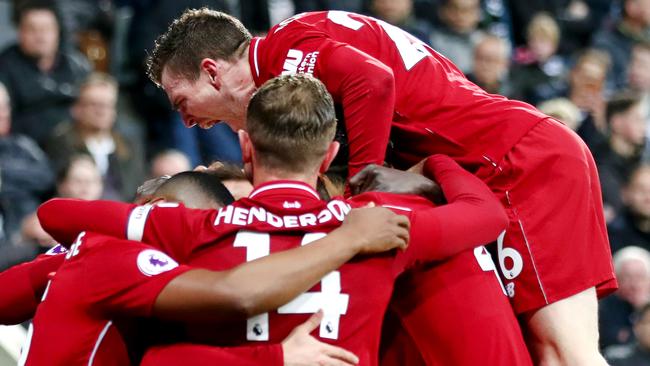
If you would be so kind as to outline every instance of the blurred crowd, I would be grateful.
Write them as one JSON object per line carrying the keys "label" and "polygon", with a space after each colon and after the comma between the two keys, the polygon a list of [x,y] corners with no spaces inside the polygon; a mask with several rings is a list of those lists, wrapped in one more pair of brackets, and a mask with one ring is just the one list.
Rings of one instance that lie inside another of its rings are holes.
{"label": "blurred crowd", "polygon": [[33,212],[40,203],[53,196],[93,199],[132,200],[138,185],[146,178],[179,172],[215,160],[238,163],[241,158],[236,136],[225,124],[206,130],[185,127],[163,92],[145,77],[144,60],[156,37],[185,9],[206,6],[236,15],[252,31],[261,35],[271,26],[298,12],[322,10],[344,10],[372,15],[404,29],[453,61],[472,81],[488,91],[531,103],[576,131],[591,148],[599,168],[606,217],[620,291],[601,302],[601,344],[613,365],[650,365],[650,195],[650,145],[647,132],[650,125],[650,0],[238,0],[0,0],[0,269],[31,258],[54,243],[40,227]]}

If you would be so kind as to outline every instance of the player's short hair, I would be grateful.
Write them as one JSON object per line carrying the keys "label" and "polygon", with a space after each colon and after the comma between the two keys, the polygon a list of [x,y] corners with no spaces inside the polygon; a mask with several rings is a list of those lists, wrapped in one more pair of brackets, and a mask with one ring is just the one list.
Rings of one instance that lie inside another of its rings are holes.
{"label": "player's short hair", "polygon": [[208,58],[226,60],[231,60],[243,54],[252,37],[250,33],[239,20],[225,13],[205,8],[187,10],[178,18],[171,23],[166,32],[159,36],[156,41],[153,50],[147,58],[147,75],[155,83],[160,86],[163,69],[166,67],[175,74],[195,81],[199,75],[201,59]]}
{"label": "player's short hair", "polygon": [[204,172],[192,171],[186,171],[174,175],[162,183],[156,190],[155,195],[170,196],[178,197],[182,201],[186,201],[182,198],[192,196],[205,198],[223,206],[228,205],[234,202],[234,198],[218,177],[208,171]]}
{"label": "player's short hair", "polygon": [[627,112],[631,108],[641,103],[641,96],[637,93],[629,90],[625,90],[620,92],[616,94],[607,102],[606,109],[606,120],[608,124],[611,122],[611,118],[616,115]]}
{"label": "player's short hair", "polygon": [[[241,166],[236,164],[225,162],[218,161],[211,164],[208,171],[222,181],[249,181]],[[214,167],[216,163],[220,165],[218,167]]]}
{"label": "player's short hair", "polygon": [[322,83],[317,79],[308,75],[285,75],[267,81],[253,96],[249,104],[246,125],[254,148],[257,152],[260,163],[270,169],[296,173],[301,173],[318,167],[334,138],[336,127],[336,117],[332,98]]}

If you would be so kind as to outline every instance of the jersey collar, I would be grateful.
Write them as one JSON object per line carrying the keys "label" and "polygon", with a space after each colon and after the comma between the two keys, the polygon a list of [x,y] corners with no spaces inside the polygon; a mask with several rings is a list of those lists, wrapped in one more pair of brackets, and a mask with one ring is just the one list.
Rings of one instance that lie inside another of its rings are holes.
{"label": "jersey collar", "polygon": [[248,198],[253,199],[260,199],[264,197],[277,196],[308,199],[309,200],[320,200],[320,197],[316,191],[310,186],[304,182],[288,180],[279,180],[281,181],[268,182],[257,186],[251,193]]}
{"label": "jersey collar", "polygon": [[262,37],[253,37],[250,43],[249,48],[249,63],[255,84],[258,86],[261,84],[261,80],[260,75],[261,75],[260,64],[259,65],[260,59],[260,52],[259,48],[260,44],[263,39]]}

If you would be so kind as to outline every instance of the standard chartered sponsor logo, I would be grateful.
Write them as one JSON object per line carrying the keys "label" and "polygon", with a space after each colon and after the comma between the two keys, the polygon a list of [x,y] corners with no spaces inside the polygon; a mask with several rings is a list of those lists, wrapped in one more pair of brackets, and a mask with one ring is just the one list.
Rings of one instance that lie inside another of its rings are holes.
{"label": "standard chartered sponsor logo", "polygon": [[298,50],[294,49],[290,49],[287,54],[283,67],[282,75],[292,75],[297,73],[308,74],[313,74],[315,69],[316,63],[319,55],[319,51],[308,52],[306,55],[303,51]]}

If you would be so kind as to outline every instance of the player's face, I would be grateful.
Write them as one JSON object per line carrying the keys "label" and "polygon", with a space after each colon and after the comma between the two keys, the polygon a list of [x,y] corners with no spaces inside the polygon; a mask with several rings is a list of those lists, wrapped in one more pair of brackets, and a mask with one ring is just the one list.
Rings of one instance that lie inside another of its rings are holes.
{"label": "player's face", "polygon": [[[197,80],[190,80],[169,70],[168,68],[164,68],[161,79],[161,83],[175,109],[179,111],[186,126],[191,127],[195,125],[207,129],[221,121],[226,122],[234,131],[245,128],[246,108],[254,86],[252,81],[237,79],[235,73],[231,72],[232,68],[225,68],[219,76],[212,75],[202,68]],[[241,92],[243,84],[251,91],[243,93]]]}
{"label": "player's face", "polygon": [[27,54],[33,57],[39,58],[46,57],[51,57],[55,55],[57,51],[59,43],[59,27],[55,16],[51,11],[45,10],[32,10],[23,15],[19,26],[19,30],[18,34],[20,47]]}

